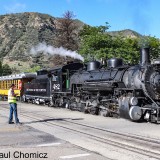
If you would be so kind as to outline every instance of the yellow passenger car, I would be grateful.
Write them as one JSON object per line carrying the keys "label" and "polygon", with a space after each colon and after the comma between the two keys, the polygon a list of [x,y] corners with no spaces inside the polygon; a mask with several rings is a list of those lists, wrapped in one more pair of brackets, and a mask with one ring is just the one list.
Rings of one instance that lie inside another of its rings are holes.
{"label": "yellow passenger car", "polygon": [[24,87],[25,82],[26,83],[30,83],[29,82],[36,77],[36,73],[20,73],[22,74],[17,74],[6,76],[4,76],[0,77],[0,97],[5,98],[9,97],[8,96],[8,91],[11,84],[15,84],[16,88],[15,86],[15,93],[17,93],[18,100],[19,98],[20,100],[23,95]]}

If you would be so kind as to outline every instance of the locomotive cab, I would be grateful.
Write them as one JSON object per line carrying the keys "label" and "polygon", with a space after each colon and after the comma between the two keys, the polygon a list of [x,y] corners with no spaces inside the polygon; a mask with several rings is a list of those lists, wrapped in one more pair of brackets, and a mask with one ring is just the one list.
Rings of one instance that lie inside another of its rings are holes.
{"label": "locomotive cab", "polygon": [[56,69],[55,71],[55,69],[51,71],[51,78],[52,88],[52,92],[67,92],[65,91],[69,90],[69,70],[67,69],[63,71],[60,67],[59,69]]}
{"label": "locomotive cab", "polygon": [[83,68],[83,64],[81,63],[71,63],[69,64],[68,64],[64,66],[55,68],[52,70],[50,70],[50,72],[52,76],[52,93],[59,92],[70,92],[71,88],[70,90],[70,76],[74,73],[81,68]]}

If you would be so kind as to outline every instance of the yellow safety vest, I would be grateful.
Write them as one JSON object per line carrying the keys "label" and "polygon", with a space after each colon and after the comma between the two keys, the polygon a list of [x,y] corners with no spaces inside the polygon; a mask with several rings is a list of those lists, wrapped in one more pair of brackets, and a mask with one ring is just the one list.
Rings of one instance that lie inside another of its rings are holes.
{"label": "yellow safety vest", "polygon": [[8,94],[8,102],[11,103],[16,103],[17,101],[16,102],[16,97],[12,95],[12,89],[9,89]]}

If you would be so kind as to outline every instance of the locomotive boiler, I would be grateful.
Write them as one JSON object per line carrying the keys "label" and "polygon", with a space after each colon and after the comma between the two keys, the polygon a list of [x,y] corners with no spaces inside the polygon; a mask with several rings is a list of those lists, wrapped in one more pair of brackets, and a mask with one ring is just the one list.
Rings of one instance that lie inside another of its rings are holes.
{"label": "locomotive boiler", "polygon": [[159,112],[160,108],[160,64],[151,64],[150,61],[149,48],[142,48],[140,55],[140,64],[134,65],[135,66],[128,65],[124,65],[122,59],[114,58],[108,60],[108,64],[107,68],[100,67],[100,63],[96,61],[88,63],[86,70],[77,72],[70,78],[71,85],[74,89],[73,93],[76,98],[77,95],[78,103],[84,104],[85,111],[95,114],[101,114],[106,116],[111,115],[119,115],[124,118],[130,119],[134,121],[146,120],[151,121],[158,122],[160,114]]}

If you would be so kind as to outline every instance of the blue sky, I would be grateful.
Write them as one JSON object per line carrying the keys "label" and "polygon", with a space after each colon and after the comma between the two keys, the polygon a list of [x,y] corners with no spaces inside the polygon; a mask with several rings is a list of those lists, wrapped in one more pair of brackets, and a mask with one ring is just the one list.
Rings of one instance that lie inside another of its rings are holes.
{"label": "blue sky", "polygon": [[110,26],[110,31],[116,31],[126,29],[131,29],[143,35],[150,35],[155,37],[160,38],[160,0],[0,0],[0,15],[12,13],[27,12],[36,12],[45,13],[55,17],[62,17],[66,11],[71,11],[75,14],[76,18],[92,26],[96,26],[105,25],[105,22],[108,22]]}

